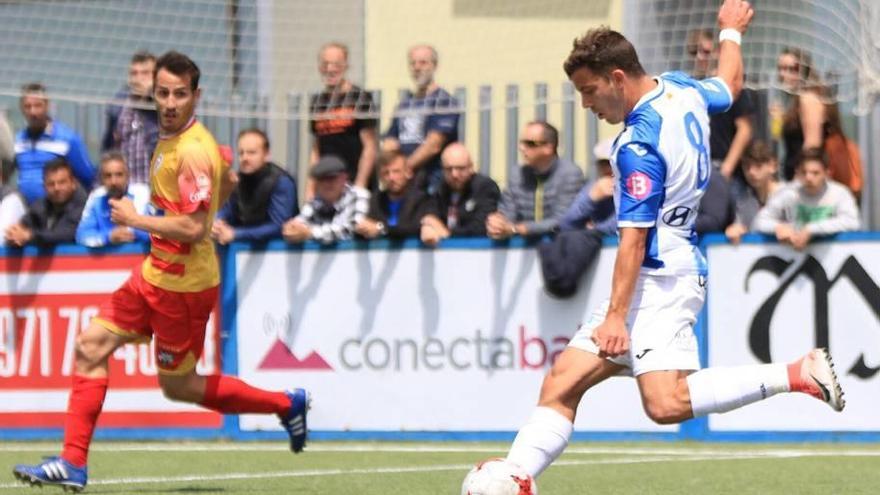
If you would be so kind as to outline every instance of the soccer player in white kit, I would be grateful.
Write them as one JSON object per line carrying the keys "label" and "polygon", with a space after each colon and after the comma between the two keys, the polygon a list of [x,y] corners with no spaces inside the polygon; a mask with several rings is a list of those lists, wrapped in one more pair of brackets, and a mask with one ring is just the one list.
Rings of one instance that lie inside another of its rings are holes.
{"label": "soccer player in white kit", "polygon": [[709,114],[726,111],[737,97],[744,81],[740,42],[754,13],[748,1],[725,0],[719,11],[720,51],[717,76],[699,82],[682,73],[666,73],[656,78],[646,74],[631,43],[619,33],[604,27],[592,30],[577,40],[563,67],[582,98],[582,105],[613,125],[622,122],[626,125],[614,144],[611,160],[615,179],[614,199],[618,217],[619,243],[614,269],[610,299],[581,327],[545,378],[536,410],[520,430],[507,457],[536,477],[560,455],[571,437],[576,410],[585,391],[609,377],[628,373],[636,378],[646,415],[659,424],[677,423],[698,416],[729,411],[782,392],[805,392],[827,403],[838,412],[844,408],[843,394],[826,349],[815,349],[794,363],[699,369],[698,349],[693,327],[705,299],[706,260],[699,251],[693,227],[699,203],[711,173],[709,149]]}

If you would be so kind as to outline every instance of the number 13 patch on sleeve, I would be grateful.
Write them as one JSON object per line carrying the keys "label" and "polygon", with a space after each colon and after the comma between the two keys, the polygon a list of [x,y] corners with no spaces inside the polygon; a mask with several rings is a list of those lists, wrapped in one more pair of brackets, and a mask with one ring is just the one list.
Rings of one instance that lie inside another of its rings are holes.
{"label": "number 13 patch on sleeve", "polygon": [[646,198],[651,193],[653,184],[649,176],[641,172],[636,171],[630,174],[626,179],[626,188],[628,193],[633,197],[640,200]]}

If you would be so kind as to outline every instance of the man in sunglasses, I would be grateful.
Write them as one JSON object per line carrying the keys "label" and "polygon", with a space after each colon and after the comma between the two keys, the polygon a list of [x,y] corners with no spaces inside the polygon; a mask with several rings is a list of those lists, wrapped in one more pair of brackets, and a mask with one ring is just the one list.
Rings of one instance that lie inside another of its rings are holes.
{"label": "man in sunglasses", "polygon": [[509,177],[507,187],[502,196],[498,210],[488,217],[486,223],[487,236],[494,239],[505,239],[514,235],[527,236],[539,236],[556,230],[562,217],[584,183],[583,171],[571,161],[557,156],[558,130],[547,122],[535,121],[525,125],[518,145],[524,160],[518,171]]}

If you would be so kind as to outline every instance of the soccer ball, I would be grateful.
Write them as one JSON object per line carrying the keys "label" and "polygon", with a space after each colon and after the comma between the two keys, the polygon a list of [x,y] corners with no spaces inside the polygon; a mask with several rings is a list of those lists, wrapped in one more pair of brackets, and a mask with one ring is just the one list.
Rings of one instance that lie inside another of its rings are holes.
{"label": "soccer ball", "polygon": [[480,462],[474,466],[465,478],[462,486],[461,495],[537,495],[538,491],[535,481],[523,468],[502,458],[494,458]]}

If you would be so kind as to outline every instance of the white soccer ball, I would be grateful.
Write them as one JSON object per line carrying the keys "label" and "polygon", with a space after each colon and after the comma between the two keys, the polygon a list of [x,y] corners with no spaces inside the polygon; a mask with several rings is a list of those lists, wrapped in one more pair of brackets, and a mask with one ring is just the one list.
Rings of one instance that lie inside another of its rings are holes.
{"label": "white soccer ball", "polygon": [[537,495],[538,491],[537,486],[533,478],[521,467],[504,459],[498,458],[492,458],[481,462],[475,465],[467,475],[464,480],[461,491],[461,495]]}

